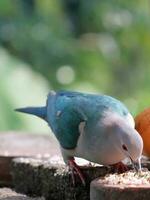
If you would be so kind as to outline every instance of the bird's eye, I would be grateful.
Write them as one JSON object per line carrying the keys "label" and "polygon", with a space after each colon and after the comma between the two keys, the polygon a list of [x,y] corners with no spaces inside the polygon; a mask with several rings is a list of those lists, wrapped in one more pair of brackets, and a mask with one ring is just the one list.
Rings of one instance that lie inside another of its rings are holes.
{"label": "bird's eye", "polygon": [[127,147],[125,147],[127,146],[123,144],[122,146],[123,150],[128,151]]}

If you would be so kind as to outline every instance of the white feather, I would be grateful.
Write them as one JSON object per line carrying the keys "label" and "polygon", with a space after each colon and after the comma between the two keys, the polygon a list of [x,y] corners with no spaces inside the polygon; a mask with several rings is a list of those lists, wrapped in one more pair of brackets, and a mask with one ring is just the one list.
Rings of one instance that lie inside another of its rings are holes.
{"label": "white feather", "polygon": [[135,122],[133,117],[129,112],[126,118],[128,124],[133,128],[135,128]]}

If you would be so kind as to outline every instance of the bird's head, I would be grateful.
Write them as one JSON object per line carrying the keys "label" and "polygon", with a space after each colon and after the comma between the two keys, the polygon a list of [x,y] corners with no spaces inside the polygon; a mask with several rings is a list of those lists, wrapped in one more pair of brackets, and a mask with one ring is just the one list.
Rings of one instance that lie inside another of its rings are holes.
{"label": "bird's head", "polygon": [[137,171],[140,170],[141,170],[141,161],[140,161],[143,149],[143,141],[139,133],[134,129],[130,127],[126,127],[126,131],[125,129],[123,133],[120,142],[120,147],[123,153],[126,157],[130,159],[133,166]]}
{"label": "bird's head", "polygon": [[140,161],[143,149],[143,141],[140,135],[133,127],[129,126],[126,122],[122,121],[120,121],[120,123],[115,126],[114,129],[115,129],[114,134],[115,135],[113,140],[115,141],[115,140],[117,141],[117,145],[116,147],[120,153],[121,154],[126,158],[128,158],[130,159],[133,166],[136,170],[136,171],[141,170],[141,161]]}
{"label": "bird's head", "polygon": [[123,118],[116,116],[115,117],[107,118],[106,119],[104,122],[106,126],[107,127],[105,131],[107,132],[107,138],[108,144],[109,144],[107,148],[109,149],[110,155],[109,159],[112,161],[116,162],[116,163],[126,158],[129,158],[131,161],[135,169],[141,169],[140,159],[142,154],[143,148],[143,141],[139,133],[135,130],[134,125],[131,125],[128,120],[126,120]]}

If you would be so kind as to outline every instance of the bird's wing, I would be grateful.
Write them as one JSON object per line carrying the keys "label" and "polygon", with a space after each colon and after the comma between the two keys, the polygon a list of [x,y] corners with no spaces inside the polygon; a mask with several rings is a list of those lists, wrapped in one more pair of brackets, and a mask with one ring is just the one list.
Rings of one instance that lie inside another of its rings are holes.
{"label": "bird's wing", "polygon": [[79,128],[81,122],[87,122],[85,128],[90,128],[94,127],[98,119],[99,120],[100,120],[101,116],[102,118],[104,113],[108,111],[116,113],[123,117],[127,115],[128,112],[125,106],[119,101],[111,97],[103,95],[95,95],[87,94],[76,92],[61,91],[56,93],[51,93],[48,97],[47,108],[48,106],[47,113],[48,118],[47,120],[61,145],[64,148],[72,149],[76,147],[80,133]]}
{"label": "bird's wing", "polygon": [[[59,93],[49,95],[47,104],[48,106],[48,111],[47,115],[48,117],[48,121],[52,129],[52,130],[63,148],[69,149],[73,149],[76,147],[79,136],[80,135],[79,126],[81,122],[86,121],[87,118],[82,109],[79,105],[83,101],[83,97],[79,95],[81,93],[67,92],[57,92]],[[75,100],[78,98],[78,101]]]}

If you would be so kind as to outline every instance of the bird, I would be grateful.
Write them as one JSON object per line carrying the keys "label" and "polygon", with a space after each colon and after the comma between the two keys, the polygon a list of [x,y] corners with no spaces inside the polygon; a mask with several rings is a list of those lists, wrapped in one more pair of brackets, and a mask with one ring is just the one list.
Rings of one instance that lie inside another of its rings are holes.
{"label": "bird", "polygon": [[31,107],[17,108],[16,111],[17,111],[34,115],[43,119],[47,122],[52,131],[56,137],[59,143],[64,162],[68,165],[71,170],[73,185],[75,182],[75,172],[79,177],[84,186],[85,184],[85,180],[80,168],[75,161],[75,157],[80,157],[92,162],[104,165],[114,165],[121,162],[126,158],[130,159],[135,169],[141,170],[141,158],[143,147],[143,141],[139,133],[135,129],[135,125],[134,120],[127,108],[122,102],[111,96],[100,94],[92,94],[73,91],[68,91],[62,90],[57,92],[53,91],[49,92],[45,106],[37,107]]}

